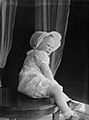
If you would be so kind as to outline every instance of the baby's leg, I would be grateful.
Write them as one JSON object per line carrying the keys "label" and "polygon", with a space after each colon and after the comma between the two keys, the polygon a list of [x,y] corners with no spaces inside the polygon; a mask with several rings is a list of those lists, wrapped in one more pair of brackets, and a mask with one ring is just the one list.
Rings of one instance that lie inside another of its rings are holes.
{"label": "baby's leg", "polygon": [[65,112],[70,109],[67,104],[63,93],[62,90],[61,90],[59,85],[53,85],[49,87],[48,88],[47,94],[50,96],[53,96],[57,105],[58,105],[62,112]]}
{"label": "baby's leg", "polygon": [[67,96],[63,91],[62,93],[67,103],[69,100],[73,100]]}
{"label": "baby's leg", "polygon": [[50,96],[53,96],[56,103],[61,111],[64,115],[66,119],[70,117],[72,115],[73,115],[74,112],[69,108],[67,104],[63,93],[60,87],[60,85],[56,84],[54,85],[53,85],[49,87],[48,88],[47,94]]}
{"label": "baby's leg", "polygon": [[58,85],[60,87],[60,91],[61,90],[64,97],[67,103],[69,100],[73,100],[67,96],[63,91],[63,87],[61,85],[60,86],[56,80],[54,80],[54,84]]}

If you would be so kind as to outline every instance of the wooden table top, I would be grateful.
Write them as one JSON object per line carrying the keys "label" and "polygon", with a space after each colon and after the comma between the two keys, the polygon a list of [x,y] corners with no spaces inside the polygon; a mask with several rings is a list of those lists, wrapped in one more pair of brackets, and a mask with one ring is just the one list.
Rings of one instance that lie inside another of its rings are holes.
{"label": "wooden table top", "polygon": [[5,117],[3,116],[10,117],[34,117],[32,116],[36,117],[40,115],[41,116],[51,114],[53,112],[54,112],[56,105],[55,106],[53,98],[42,98],[40,99],[36,98],[34,99],[22,94],[18,92],[14,89],[6,88],[0,88],[0,116]]}
{"label": "wooden table top", "polygon": [[[0,117],[5,117],[9,118],[7,117],[23,118],[39,118],[53,113],[56,107],[55,103],[54,102],[53,98],[42,98],[40,99],[36,98],[34,99],[22,94],[18,92],[14,89],[6,88],[0,88]],[[82,120],[89,120],[89,105],[87,104],[82,103],[81,102],[82,106],[78,108],[78,107],[74,110],[80,115],[81,119]]]}

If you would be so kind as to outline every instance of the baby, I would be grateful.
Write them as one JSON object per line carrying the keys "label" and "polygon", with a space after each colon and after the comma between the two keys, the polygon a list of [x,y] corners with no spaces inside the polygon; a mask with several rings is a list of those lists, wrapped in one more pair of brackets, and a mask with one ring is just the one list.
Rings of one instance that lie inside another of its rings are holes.
{"label": "baby", "polygon": [[50,33],[42,31],[36,31],[32,36],[30,40],[30,44],[33,49],[27,52],[27,56],[24,62],[23,66],[19,75],[19,82],[18,91],[24,93],[29,96],[35,98],[51,97],[53,96],[55,101],[62,113],[66,120],[70,120],[70,119],[74,120],[78,120],[79,118],[79,116],[72,110],[68,107],[67,102],[68,101],[70,100],[68,96],[63,92],[63,87],[57,83],[57,82],[54,78],[51,69],[49,67],[49,61],[50,63],[49,56],[53,51],[54,51],[61,46],[61,34],[55,31],[49,32]]}

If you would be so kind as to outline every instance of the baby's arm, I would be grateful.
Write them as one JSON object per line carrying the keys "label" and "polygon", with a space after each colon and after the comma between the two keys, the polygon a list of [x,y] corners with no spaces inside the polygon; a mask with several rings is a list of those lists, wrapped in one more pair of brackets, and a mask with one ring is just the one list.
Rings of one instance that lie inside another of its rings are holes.
{"label": "baby's arm", "polygon": [[52,72],[48,65],[44,63],[41,63],[40,66],[40,68],[44,76],[49,79],[52,80],[54,79]]}
{"label": "baby's arm", "polygon": [[41,54],[36,54],[34,55],[34,59],[36,63],[40,69],[43,75],[47,78],[51,80],[55,79],[54,78],[51,70],[49,67],[49,59],[45,59],[45,58],[49,57],[45,55],[44,52],[39,53]]}

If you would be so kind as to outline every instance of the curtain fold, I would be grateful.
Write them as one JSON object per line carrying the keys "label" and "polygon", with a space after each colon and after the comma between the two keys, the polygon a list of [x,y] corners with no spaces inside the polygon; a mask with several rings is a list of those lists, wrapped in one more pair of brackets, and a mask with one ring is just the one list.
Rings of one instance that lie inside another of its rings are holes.
{"label": "curtain fold", "polygon": [[[16,9],[18,1],[19,0],[0,0],[0,69],[4,68],[6,64],[8,54],[11,48],[12,42],[13,30],[15,18]],[[1,76],[1,72],[0,74]]]}
{"label": "curtain fold", "polygon": [[71,0],[35,0],[35,31],[39,31],[40,30],[49,32],[52,31],[56,31],[60,33],[61,33],[62,37],[61,43],[61,47],[59,49],[52,53],[51,57],[50,55],[51,60],[50,67],[54,75],[55,75],[56,72],[58,67],[59,67],[62,57],[63,49],[65,41],[65,37],[67,28],[68,20],[70,4]]}

